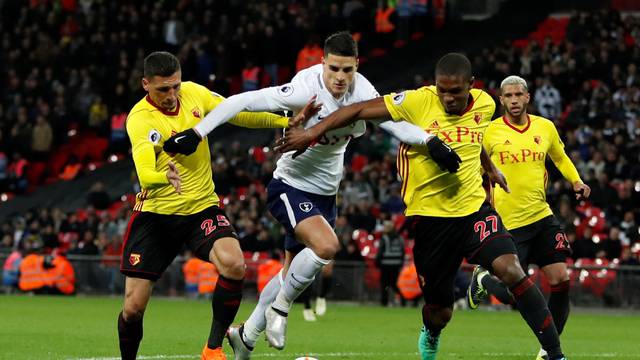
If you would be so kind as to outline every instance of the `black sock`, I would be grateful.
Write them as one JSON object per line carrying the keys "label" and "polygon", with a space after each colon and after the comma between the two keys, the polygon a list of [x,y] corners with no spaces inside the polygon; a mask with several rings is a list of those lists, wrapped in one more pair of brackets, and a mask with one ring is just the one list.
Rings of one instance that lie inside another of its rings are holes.
{"label": "black sock", "polygon": [[560,346],[559,336],[552,317],[542,294],[531,280],[526,276],[511,287],[511,291],[514,296],[518,309],[523,317],[538,339],[542,347],[548,354],[551,359],[555,359],[562,356],[562,352]]}
{"label": "black sock", "polygon": [[487,290],[489,294],[493,295],[501,302],[505,304],[511,304],[515,303],[515,299],[509,290],[507,286],[498,279],[494,277],[490,274],[486,274],[481,280],[481,285]]}
{"label": "black sock", "polygon": [[143,337],[143,323],[142,319],[135,321],[125,321],[121,311],[118,316],[118,328],[119,344],[122,360],[135,360],[140,343]]}
{"label": "black sock", "polygon": [[319,297],[322,298],[326,298],[326,297],[328,293],[331,289],[332,283],[332,276],[322,276],[321,280],[321,284],[319,293]]}
{"label": "black sock", "polygon": [[212,300],[213,320],[207,345],[211,349],[221,347],[228,328],[234,320],[240,305],[242,297],[243,280],[235,280],[226,278],[220,275],[216,284]]}
{"label": "black sock", "polygon": [[548,302],[548,306],[554,320],[555,325],[559,334],[562,334],[565,325],[570,311],[569,292],[570,285],[569,284],[569,279],[551,287],[551,294]]}

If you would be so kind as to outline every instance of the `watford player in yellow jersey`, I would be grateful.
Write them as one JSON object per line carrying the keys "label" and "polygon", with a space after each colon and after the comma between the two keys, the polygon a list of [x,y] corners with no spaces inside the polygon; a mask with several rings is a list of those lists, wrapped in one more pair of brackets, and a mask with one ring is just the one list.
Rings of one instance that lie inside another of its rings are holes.
{"label": "watford player in yellow jersey", "polygon": [[401,145],[398,156],[398,169],[402,182],[402,194],[415,237],[414,258],[425,302],[422,312],[423,324],[418,343],[422,360],[435,360],[441,331],[451,319],[454,299],[454,278],[463,259],[487,268],[509,287],[514,295],[520,312],[553,360],[564,359],[560,346],[558,334],[542,294],[524,272],[519,264],[514,243],[495,210],[486,201],[486,195],[482,185],[482,168],[486,171],[490,179],[507,189],[503,178],[481,146],[495,109],[495,102],[486,92],[472,88],[474,81],[469,60],[463,54],[451,53],[439,59],[435,71],[436,85],[389,95],[344,107],[333,113],[322,122],[305,130],[292,128],[279,143],[279,151],[304,151],[310,142],[330,129],[343,127],[357,119],[381,120],[388,119],[408,121],[436,135],[424,148]]}
{"label": "watford player in yellow jersey", "polygon": [[[202,360],[226,359],[221,347],[223,339],[238,310],[242,296],[242,287],[245,270],[243,255],[234,229],[224,212],[219,206],[219,200],[214,191],[207,138],[201,140],[195,152],[189,155],[170,154],[163,151],[163,144],[171,135],[193,127],[224,98],[195,83],[181,81],[181,68],[177,58],[166,52],[154,52],[145,58],[142,85],[148,95],[132,108],[127,119],[126,127],[132,146],[132,153],[141,188],[124,237],[121,271],[126,276],[124,306],[118,317],[119,342],[122,359],[135,359],[143,331],[142,320],[154,284],[186,244],[197,258],[214,263],[220,273],[212,300],[213,318],[210,335],[202,353]],[[231,123],[247,127],[287,127],[289,119],[268,113],[239,113]]]}
{"label": "watford player in yellow jersey", "polygon": [[[519,76],[508,76],[501,84],[501,93],[500,100],[506,112],[504,116],[493,121],[489,126],[485,134],[483,145],[493,161],[509,180],[511,193],[496,188],[493,193],[494,205],[514,239],[521,265],[526,269],[531,262],[539,266],[547,278],[551,286],[551,294],[548,301],[548,306],[559,334],[561,334],[569,315],[569,277],[567,273],[566,256],[570,251],[564,230],[553,214],[546,200],[547,174],[544,161],[549,157],[560,171],[565,179],[571,183],[578,199],[588,197],[591,189],[583,183],[574,165],[564,151],[564,146],[552,121],[541,117],[528,114],[526,110],[530,99],[526,81]],[[505,303],[514,303],[513,296],[504,285],[482,268],[478,266],[474,271],[471,284],[467,292],[467,299],[471,308],[475,309],[490,293]],[[546,352],[542,348],[538,355],[538,359],[548,359]]]}

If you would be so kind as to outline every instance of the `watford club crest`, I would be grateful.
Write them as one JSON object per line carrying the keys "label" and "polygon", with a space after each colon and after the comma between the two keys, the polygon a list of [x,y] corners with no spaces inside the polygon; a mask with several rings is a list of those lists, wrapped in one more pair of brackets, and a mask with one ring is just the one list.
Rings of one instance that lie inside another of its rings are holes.
{"label": "watford club crest", "polygon": [[482,113],[475,113],[474,116],[474,122],[475,120],[476,124],[479,124],[482,120]]}
{"label": "watford club crest", "polygon": [[539,145],[540,145],[541,141],[541,137],[537,135],[536,134],[533,138],[535,143]]}
{"label": "watford club crest", "polygon": [[138,254],[132,253],[130,256],[129,261],[132,266],[135,266],[140,263],[141,259],[141,258],[140,254]]}
{"label": "watford club crest", "polygon": [[201,115],[199,109],[196,107],[191,110],[192,115],[197,118],[201,118]]}

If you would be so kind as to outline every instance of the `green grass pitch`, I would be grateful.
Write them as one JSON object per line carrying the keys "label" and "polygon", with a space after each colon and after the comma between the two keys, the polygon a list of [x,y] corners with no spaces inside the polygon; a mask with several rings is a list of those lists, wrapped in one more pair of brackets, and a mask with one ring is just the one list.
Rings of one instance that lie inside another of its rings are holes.
{"label": "green grass pitch", "polygon": [[[121,298],[95,297],[52,297],[0,296],[0,359],[116,359],[118,355],[116,318],[121,305]],[[302,319],[301,308],[296,305],[290,316],[287,347],[282,352],[272,349],[262,340],[257,344],[254,359],[292,359],[305,354],[321,359],[418,359],[416,343],[420,321],[419,311],[415,308],[395,308],[329,303],[327,315],[312,324]],[[439,360],[467,359],[534,359],[538,349],[537,342],[517,312],[457,311],[442,337]],[[145,317],[144,337],[139,353],[141,359],[197,359],[208,334],[210,321],[210,303],[206,301],[152,298]],[[575,311],[571,316],[562,338],[564,350],[569,359],[640,359],[640,313],[617,314]],[[245,320],[252,308],[253,303],[245,302],[235,321]],[[229,356],[232,351],[225,345]]]}

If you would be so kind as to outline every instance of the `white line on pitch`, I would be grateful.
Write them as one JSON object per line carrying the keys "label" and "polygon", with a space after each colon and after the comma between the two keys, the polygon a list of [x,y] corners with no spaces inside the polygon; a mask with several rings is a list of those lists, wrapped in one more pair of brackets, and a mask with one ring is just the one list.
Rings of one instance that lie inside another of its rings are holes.
{"label": "white line on pitch", "polygon": [[[396,357],[417,356],[417,353],[396,353],[374,352],[342,352],[314,353],[259,353],[252,355],[252,358],[285,358],[289,359],[293,357],[310,356],[321,358],[333,358],[356,357],[371,356]],[[640,355],[611,353],[585,353],[581,354],[571,354],[571,358],[591,358],[595,356],[601,358],[617,358],[640,359]],[[143,360],[166,359],[197,359],[200,355],[141,355],[136,358]],[[526,356],[530,353],[487,353],[476,354],[489,357],[508,356]],[[66,360],[119,360],[119,357],[93,357],[91,358],[70,358]],[[449,353],[446,355],[464,357],[466,354]]]}

